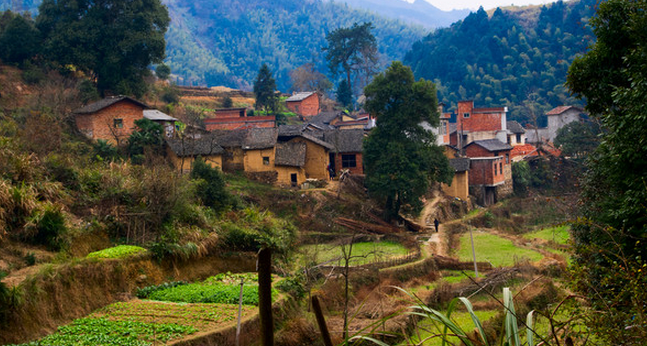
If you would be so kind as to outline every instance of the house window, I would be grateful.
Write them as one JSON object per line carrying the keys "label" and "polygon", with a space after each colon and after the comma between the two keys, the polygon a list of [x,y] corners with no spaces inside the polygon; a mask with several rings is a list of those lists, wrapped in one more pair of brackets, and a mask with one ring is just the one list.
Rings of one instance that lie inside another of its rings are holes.
{"label": "house window", "polygon": [[500,174],[503,174],[502,163],[501,161],[499,164]]}
{"label": "house window", "polygon": [[463,117],[465,118],[469,118],[470,117],[470,113],[463,113]]}
{"label": "house window", "polygon": [[516,134],[516,141],[517,143],[521,143],[522,142],[521,138],[521,134]]}
{"label": "house window", "polygon": [[497,170],[496,163],[494,163],[494,173],[495,177],[497,174]]}
{"label": "house window", "polygon": [[270,158],[266,156],[265,156],[261,159],[263,159],[263,165],[269,165],[270,163]]}
{"label": "house window", "polygon": [[299,105],[295,105],[295,113],[299,113]]}
{"label": "house window", "polygon": [[123,119],[119,118],[115,118],[114,120],[113,118],[113,127],[115,128],[119,128],[119,129],[123,128]]}
{"label": "house window", "polygon": [[509,154],[506,154],[506,164],[509,164]]}
{"label": "house window", "polygon": [[351,168],[356,167],[356,155],[342,155],[342,168]]}

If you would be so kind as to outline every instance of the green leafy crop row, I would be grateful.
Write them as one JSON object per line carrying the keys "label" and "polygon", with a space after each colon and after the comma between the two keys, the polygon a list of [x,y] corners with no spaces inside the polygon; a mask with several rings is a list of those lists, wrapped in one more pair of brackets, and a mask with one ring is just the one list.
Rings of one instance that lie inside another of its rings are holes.
{"label": "green leafy crop row", "polygon": [[132,320],[114,321],[104,318],[83,318],[76,320],[70,324],[58,328],[57,332],[37,341],[22,345],[26,346],[43,345],[112,345],[119,346],[123,345],[134,346],[152,345],[155,342],[164,342],[197,332],[197,328],[172,324],[146,323]]}
{"label": "green leafy crop row", "polygon": [[[210,284],[202,283],[197,283],[160,290],[154,292],[147,298],[153,300],[175,302],[198,303],[216,303],[237,304],[239,300],[240,289],[240,285],[231,285],[215,282]],[[243,304],[248,305],[258,305],[258,286],[245,284],[243,287]]]}
{"label": "green leafy crop row", "polygon": [[147,250],[143,248],[138,246],[126,245],[121,245],[113,247],[94,252],[87,255],[87,258],[124,258],[138,254],[146,252]]}

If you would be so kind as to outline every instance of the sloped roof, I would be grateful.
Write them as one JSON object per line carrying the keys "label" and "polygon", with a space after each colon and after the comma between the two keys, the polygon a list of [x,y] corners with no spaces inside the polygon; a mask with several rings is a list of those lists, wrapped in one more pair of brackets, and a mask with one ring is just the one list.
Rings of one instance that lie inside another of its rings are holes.
{"label": "sloped roof", "polygon": [[305,99],[314,94],[316,93],[314,92],[298,92],[286,99],[286,102],[296,102],[301,101]]}
{"label": "sloped roof", "polygon": [[170,116],[158,110],[154,109],[150,109],[148,110],[144,110],[143,113],[144,118],[146,118],[153,121],[177,121],[177,119]]}
{"label": "sloped roof", "polygon": [[563,113],[571,109],[578,110],[576,111],[582,112],[583,110],[582,108],[574,106],[559,106],[546,113],[546,115],[558,115]]}
{"label": "sloped roof", "polygon": [[243,142],[242,147],[244,150],[263,149],[270,148],[275,146],[277,142],[278,132],[278,128],[249,128]]}
{"label": "sloped roof", "polygon": [[279,125],[278,130],[278,135],[279,137],[286,136],[300,136],[303,132],[305,125]]}
{"label": "sloped roof", "polygon": [[303,133],[299,136],[306,139],[312,142],[322,146],[330,150],[334,149],[333,148],[333,146],[329,143],[316,137],[306,133]]}
{"label": "sloped roof", "polygon": [[331,112],[322,112],[317,115],[310,117],[308,121],[310,124],[314,124],[320,127],[329,128],[331,128],[330,123],[331,122],[341,114],[341,112],[337,111],[333,111]]}
{"label": "sloped roof", "polygon": [[167,139],[166,142],[173,152],[179,157],[194,156],[201,155],[205,156],[222,154],[224,150],[216,141],[215,136],[207,136],[195,139],[191,138],[180,139],[176,138],[172,139]]}
{"label": "sloped roof", "polygon": [[280,166],[284,166],[301,167],[305,165],[306,157],[306,144],[302,142],[286,142],[284,143],[277,143],[275,151],[275,165]]}
{"label": "sloped roof", "polygon": [[455,158],[449,160],[450,166],[455,169],[453,170],[456,172],[461,172],[468,171],[470,168],[470,159],[468,158]]}
{"label": "sloped roof", "polygon": [[534,146],[530,144],[524,144],[522,145],[514,146],[510,154],[513,157],[521,156],[523,157],[532,156],[536,156],[538,155],[537,148]]}
{"label": "sloped roof", "polygon": [[111,97],[108,97],[96,102],[87,105],[72,112],[78,114],[89,114],[97,112],[112,105],[122,101],[129,101],[138,105],[145,109],[150,109],[150,107],[144,103],[132,98],[125,96],[115,96]]}
{"label": "sloped roof", "polygon": [[525,133],[525,131],[523,127],[516,121],[507,121],[507,130],[512,133],[517,134],[521,134]]}
{"label": "sloped roof", "polygon": [[230,148],[235,147],[242,147],[247,134],[247,130],[212,130],[211,134],[222,147]]}
{"label": "sloped roof", "polygon": [[474,145],[478,145],[489,151],[494,151],[511,150],[512,148],[511,146],[498,140],[499,139],[487,139],[485,140],[477,140],[470,143],[466,146]]}
{"label": "sloped roof", "polygon": [[363,129],[357,129],[341,130],[337,129],[324,132],[324,140],[332,145],[332,151],[336,153],[351,152],[362,152],[363,147],[364,131]]}

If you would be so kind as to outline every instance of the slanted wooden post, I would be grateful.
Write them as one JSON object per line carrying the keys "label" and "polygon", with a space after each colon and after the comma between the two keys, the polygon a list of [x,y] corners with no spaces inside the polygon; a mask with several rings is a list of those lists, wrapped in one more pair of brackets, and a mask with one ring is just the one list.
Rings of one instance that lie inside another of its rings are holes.
{"label": "slanted wooden post", "polygon": [[271,285],[271,249],[263,248],[258,252],[258,273],[259,295],[259,313],[261,328],[261,345],[266,346],[273,346],[273,325],[272,308]]}
{"label": "slanted wooden post", "polygon": [[312,296],[312,304],[313,308],[316,318],[322,337],[325,346],[333,346],[331,339],[325,320],[319,301],[317,296]]}

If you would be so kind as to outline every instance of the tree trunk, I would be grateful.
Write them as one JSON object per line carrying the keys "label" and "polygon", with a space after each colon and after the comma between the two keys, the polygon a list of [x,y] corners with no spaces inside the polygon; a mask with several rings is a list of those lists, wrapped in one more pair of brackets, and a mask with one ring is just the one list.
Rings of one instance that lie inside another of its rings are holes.
{"label": "tree trunk", "polygon": [[272,308],[271,285],[271,249],[264,248],[259,251],[258,258],[258,273],[259,295],[259,311],[261,327],[261,341],[263,346],[273,346],[273,325]]}

